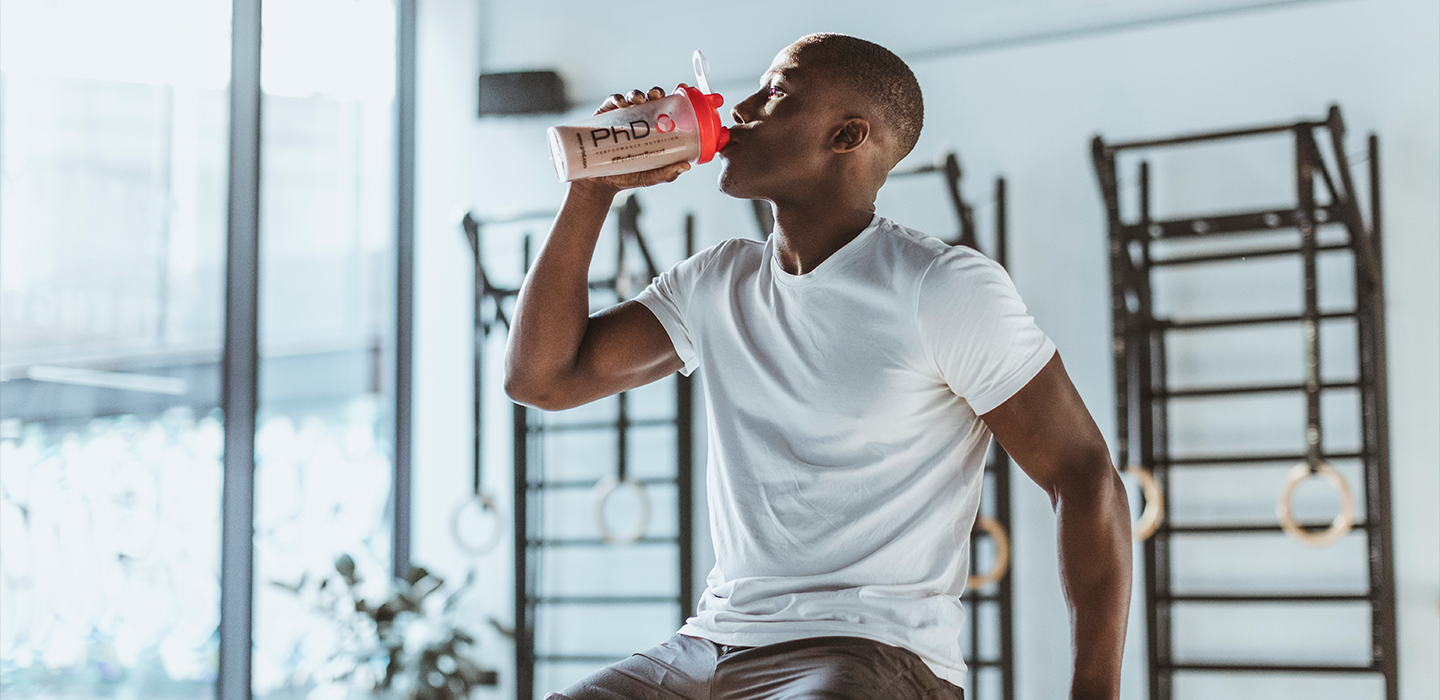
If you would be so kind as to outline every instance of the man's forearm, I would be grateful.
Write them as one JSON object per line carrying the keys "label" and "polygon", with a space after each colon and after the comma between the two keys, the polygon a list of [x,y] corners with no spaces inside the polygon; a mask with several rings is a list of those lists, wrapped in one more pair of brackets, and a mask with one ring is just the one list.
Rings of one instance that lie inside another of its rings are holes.
{"label": "man's forearm", "polygon": [[550,232],[522,284],[512,318],[506,353],[506,389],[519,401],[543,392],[539,384],[560,376],[573,366],[588,324],[589,310],[588,272],[599,235],[617,190],[592,182],[581,181],[571,185]]}
{"label": "man's forearm", "polygon": [[1089,471],[1103,476],[1079,481],[1059,491],[1056,501],[1061,577],[1071,614],[1074,673],[1071,689],[1071,698],[1117,698],[1119,693],[1120,671],[1131,591],[1131,541],[1128,503],[1122,482],[1106,457],[1103,469],[1094,464]]}

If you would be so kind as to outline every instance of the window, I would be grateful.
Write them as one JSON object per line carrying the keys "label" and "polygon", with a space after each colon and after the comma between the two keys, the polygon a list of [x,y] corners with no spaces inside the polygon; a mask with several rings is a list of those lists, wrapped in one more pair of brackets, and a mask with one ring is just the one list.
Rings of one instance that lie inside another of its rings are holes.
{"label": "window", "polygon": [[[213,698],[217,666],[223,425],[220,415],[229,141],[230,3],[225,0],[0,0],[0,695],[12,696]],[[390,572],[391,454],[395,300],[394,163],[395,8],[389,0],[271,0],[265,3],[261,219],[261,355],[256,467],[253,687],[258,697],[302,697],[334,635],[302,599],[281,587],[328,568],[337,553],[350,554],[379,581]]]}
{"label": "window", "polygon": [[395,237],[394,116],[395,7],[390,0],[270,0],[264,4],[262,51],[262,127],[260,249],[260,380],[257,440],[253,687],[257,698],[278,697],[316,682],[317,669],[344,640],[336,638],[333,622],[315,611],[313,596],[284,588],[333,574],[333,562],[339,554],[349,554],[369,582],[386,583],[391,569],[390,508],[392,472],[388,371],[393,366]]}

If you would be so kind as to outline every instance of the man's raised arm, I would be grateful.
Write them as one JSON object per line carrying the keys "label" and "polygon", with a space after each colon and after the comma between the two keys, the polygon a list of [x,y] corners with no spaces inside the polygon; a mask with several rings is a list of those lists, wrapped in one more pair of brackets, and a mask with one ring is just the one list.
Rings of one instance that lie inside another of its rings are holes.
{"label": "man's raised arm", "polygon": [[1072,699],[1118,698],[1120,670],[1131,592],[1131,544],[1129,502],[1119,475],[1111,464],[1107,445],[1056,355],[1024,388],[996,409],[982,416],[998,441],[1025,472],[1046,491],[1056,512],[1062,583],[1071,617],[1074,668],[1070,694]]}
{"label": "man's raised arm", "polygon": [[[515,401],[551,411],[572,407],[662,378],[684,366],[659,320],[639,302],[627,301],[591,316],[589,312],[588,272],[598,237],[615,196],[623,189],[672,181],[691,166],[685,162],[646,172],[571,182],[563,205],[520,290],[507,343],[505,390]],[[636,90],[626,95],[613,95],[599,111],[665,96],[657,87],[647,94]]]}

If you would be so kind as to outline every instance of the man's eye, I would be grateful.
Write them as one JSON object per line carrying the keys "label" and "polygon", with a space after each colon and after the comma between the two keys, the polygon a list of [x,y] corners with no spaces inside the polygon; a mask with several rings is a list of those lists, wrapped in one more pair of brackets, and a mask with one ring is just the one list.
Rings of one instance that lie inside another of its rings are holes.
{"label": "man's eye", "polygon": [[773,97],[774,96],[782,96],[786,93],[778,87],[772,86],[768,90],[768,94]]}

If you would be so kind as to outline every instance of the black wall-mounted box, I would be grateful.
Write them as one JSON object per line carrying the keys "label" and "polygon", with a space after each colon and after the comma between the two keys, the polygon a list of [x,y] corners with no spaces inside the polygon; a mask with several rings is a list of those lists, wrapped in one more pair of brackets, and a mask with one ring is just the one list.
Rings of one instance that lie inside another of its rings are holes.
{"label": "black wall-mounted box", "polygon": [[553,71],[521,71],[513,72],[481,74],[479,78],[478,112],[480,116],[541,114],[562,112],[568,109],[563,81],[559,74]]}

